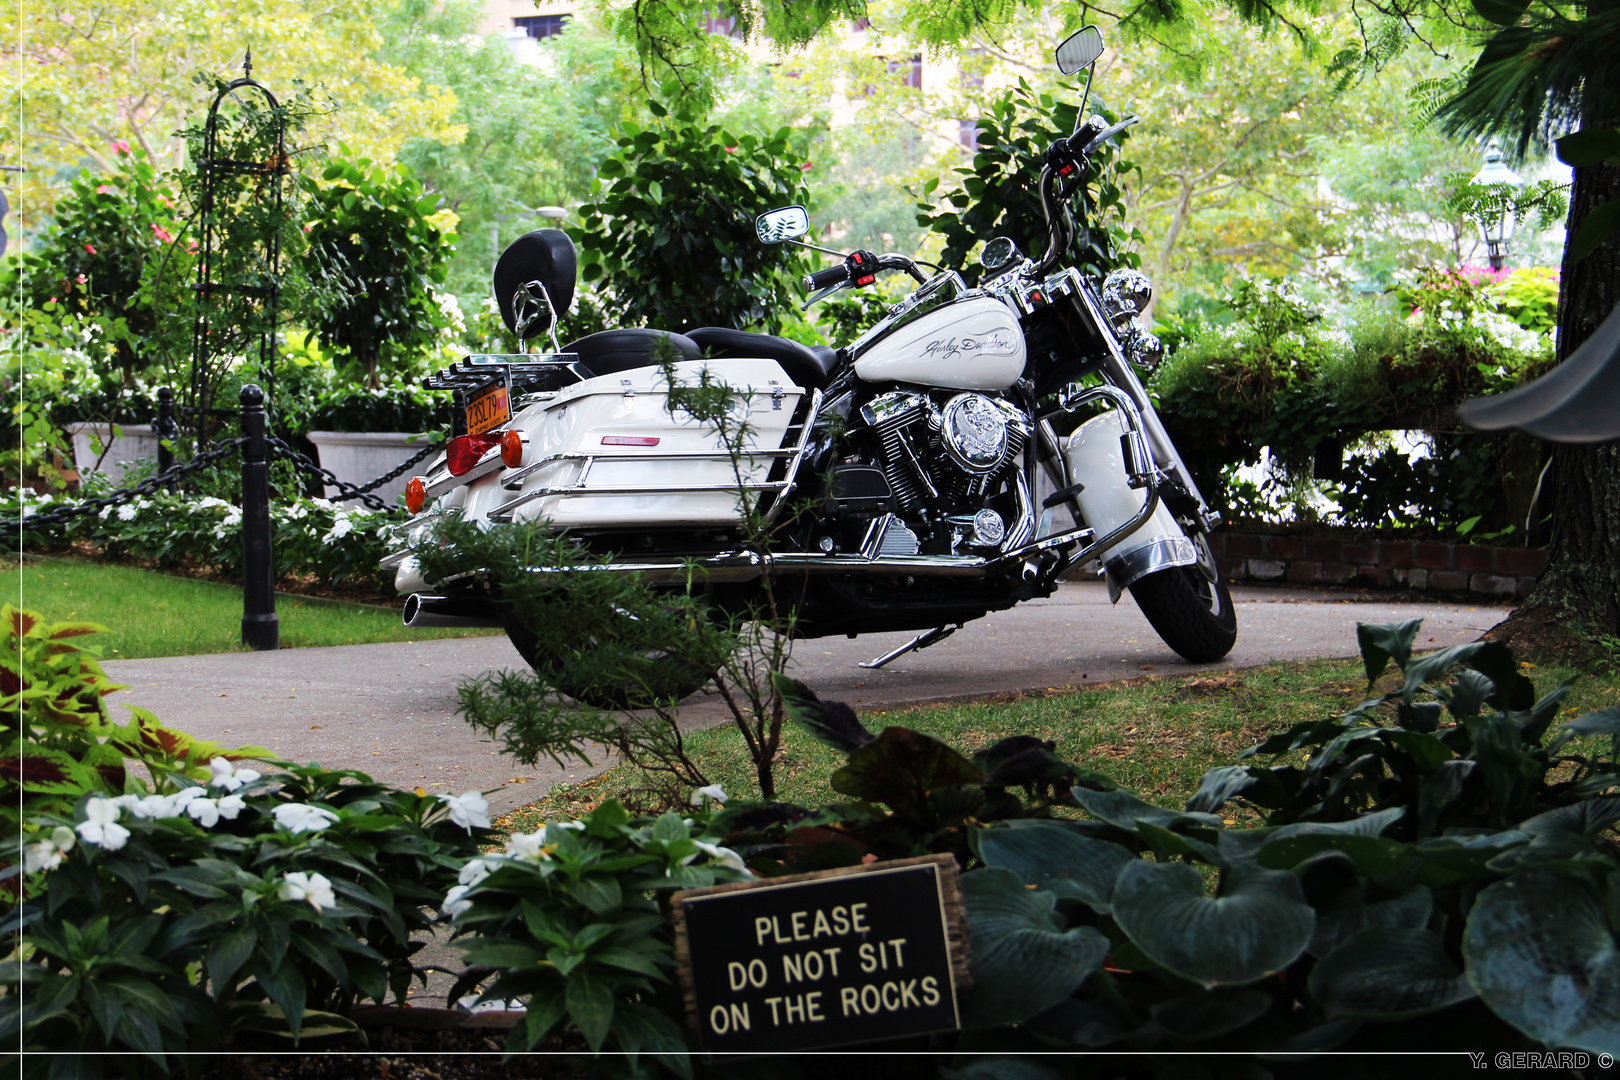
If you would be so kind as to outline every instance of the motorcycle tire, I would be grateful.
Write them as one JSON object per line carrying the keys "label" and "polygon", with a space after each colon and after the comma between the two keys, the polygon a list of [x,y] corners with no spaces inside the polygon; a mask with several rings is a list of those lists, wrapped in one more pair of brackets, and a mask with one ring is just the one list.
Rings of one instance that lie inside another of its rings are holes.
{"label": "motorcycle tire", "polygon": [[1129,589],[1140,610],[1164,642],[1185,659],[1194,663],[1208,663],[1223,659],[1234,646],[1237,634],[1235,614],[1227,585],[1218,572],[1206,540],[1200,535],[1193,540],[1199,551],[1199,561],[1191,565],[1166,569],[1145,576],[1130,585]]}
{"label": "motorcycle tire", "polygon": [[[604,671],[578,677],[567,674],[577,669],[577,665],[565,665],[562,671],[551,669],[556,690],[578,702],[602,709],[632,710],[683,699],[700,689],[709,679],[709,673],[664,651],[654,649],[633,660],[631,674],[617,674]],[[523,625],[509,622],[506,628],[507,636],[525,662],[536,671],[549,667],[535,635]],[[582,655],[596,643],[587,641],[577,651]]]}

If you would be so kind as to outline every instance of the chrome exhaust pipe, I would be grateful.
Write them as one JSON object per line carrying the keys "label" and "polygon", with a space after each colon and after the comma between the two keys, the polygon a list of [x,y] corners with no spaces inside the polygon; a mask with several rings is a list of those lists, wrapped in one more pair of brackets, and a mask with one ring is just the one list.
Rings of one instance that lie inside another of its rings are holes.
{"label": "chrome exhaust pipe", "polygon": [[506,628],[505,605],[489,597],[477,596],[448,597],[420,594],[413,594],[407,598],[402,614],[404,626],[415,629],[446,627],[477,628]]}

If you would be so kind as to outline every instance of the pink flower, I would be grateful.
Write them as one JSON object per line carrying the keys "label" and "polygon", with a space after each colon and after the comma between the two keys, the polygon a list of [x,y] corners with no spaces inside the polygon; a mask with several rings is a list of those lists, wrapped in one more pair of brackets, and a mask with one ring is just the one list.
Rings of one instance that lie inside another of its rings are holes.
{"label": "pink flower", "polygon": [[813,164],[811,161],[807,161],[800,166],[801,172],[807,172],[811,170]]}
{"label": "pink flower", "polygon": [[85,251],[91,254],[96,254],[96,249],[90,244],[87,243],[83,245]]}
{"label": "pink flower", "polygon": [[111,145],[115,152],[127,155],[130,151],[130,143],[126,140],[113,140]]}
{"label": "pink flower", "polygon": [[172,235],[160,225],[156,223],[152,223],[151,227],[155,235],[161,242],[172,243],[174,239]]}
{"label": "pink flower", "polygon": [[724,148],[725,152],[730,154],[734,154],[737,150],[737,146],[728,146]]}
{"label": "pink flower", "polygon": [[111,185],[103,184],[96,187],[96,193],[101,194],[116,194],[115,190]]}

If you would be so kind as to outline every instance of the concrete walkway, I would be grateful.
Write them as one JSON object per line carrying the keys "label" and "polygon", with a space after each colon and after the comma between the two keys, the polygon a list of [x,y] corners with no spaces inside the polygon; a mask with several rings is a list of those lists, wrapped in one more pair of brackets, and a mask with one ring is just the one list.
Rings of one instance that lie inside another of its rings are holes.
{"label": "concrete walkway", "polygon": [[[526,768],[503,756],[456,716],[456,685],[469,675],[523,665],[504,636],[108,662],[108,675],[131,688],[110,700],[144,706],[173,727],[213,741],[260,744],[291,760],[359,769],[390,785],[447,793],[490,789],[491,810],[501,814],[535,799],[558,780],[585,778],[601,766],[600,758],[563,769],[546,762]],[[1434,649],[1475,639],[1506,616],[1507,608],[1435,602],[1395,602],[1343,592],[1234,587],[1240,637],[1232,654],[1217,665],[1188,665],[1162,644],[1129,598],[1111,606],[1100,583],[1068,583],[1057,595],[967,624],[951,638],[873,672],[856,666],[911,639],[908,633],[799,641],[791,671],[822,695],[870,709],[1138,677],[1147,672],[1169,675],[1247,667],[1275,660],[1356,655],[1355,623],[1424,619],[1419,648]],[[682,718],[699,724],[723,719],[720,702],[698,696],[685,706]]]}

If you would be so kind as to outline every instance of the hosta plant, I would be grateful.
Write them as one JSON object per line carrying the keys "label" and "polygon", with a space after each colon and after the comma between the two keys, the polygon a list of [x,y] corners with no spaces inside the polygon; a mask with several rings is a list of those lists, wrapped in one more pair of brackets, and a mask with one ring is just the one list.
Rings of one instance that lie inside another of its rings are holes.
{"label": "hosta plant", "polygon": [[[975,1052],[1090,1051],[1229,1051],[1283,1055],[1322,1050],[1474,1050],[1553,1048],[1620,1053],[1620,861],[1614,836],[1620,803],[1612,742],[1620,735],[1620,708],[1595,713],[1551,729],[1556,702],[1538,705],[1507,650],[1484,644],[1413,658],[1411,624],[1359,629],[1371,679],[1393,658],[1403,667],[1402,687],[1335,720],[1305,724],[1263,745],[1265,753],[1315,746],[1307,765],[1213,769],[1185,811],[1157,807],[1090,778],[1034,740],[1003,743],[1004,761],[971,761],[927,735],[899,728],[869,733],[847,707],[799,692],[786,698],[795,721],[851,756],[832,784],[854,801],[812,817],[791,807],[732,807],[722,816],[742,845],[773,815],[791,823],[774,849],[745,847],[751,859],[780,865],[795,847],[824,860],[829,849],[884,836],[882,855],[952,847],[958,834],[969,849],[963,881],[974,979],[956,1049]],[[1232,828],[1211,811],[1240,795],[1283,805],[1263,828]],[[1072,1059],[1042,1060],[1050,1075],[1081,1075]],[[991,809],[998,821],[971,812],[947,823],[945,806]],[[1168,1058],[1135,1060],[1144,1074],[1172,1068]],[[973,1058],[963,1076],[992,1066]]]}

